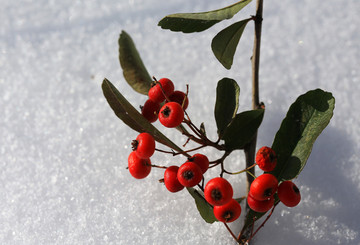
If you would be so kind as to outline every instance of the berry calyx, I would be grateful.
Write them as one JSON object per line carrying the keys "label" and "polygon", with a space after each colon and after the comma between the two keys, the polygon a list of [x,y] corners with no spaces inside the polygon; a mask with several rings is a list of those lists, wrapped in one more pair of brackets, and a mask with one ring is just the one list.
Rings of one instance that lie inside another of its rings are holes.
{"label": "berry calyx", "polygon": [[235,221],[240,216],[241,212],[241,207],[239,203],[234,199],[231,199],[229,202],[224,205],[220,206],[214,206],[213,211],[214,215],[219,221],[227,223]]}
{"label": "berry calyx", "polygon": [[178,170],[177,177],[178,180],[183,186],[188,187],[192,187],[198,184],[199,184],[202,179],[203,176],[200,168],[199,167],[199,166],[192,162],[186,162],[180,166]]}
{"label": "berry calyx", "polygon": [[278,186],[278,181],[277,179],[274,175],[266,173],[257,177],[251,184],[249,193],[253,196],[252,197],[258,200],[266,200],[273,196],[276,191]]}
{"label": "berry calyx", "polygon": [[131,152],[128,158],[128,169],[130,173],[134,178],[138,179],[142,179],[148,176],[151,170],[151,163],[150,159],[142,159],[138,157],[134,151],[132,152]]}
{"label": "berry calyx", "polygon": [[150,158],[153,154],[155,150],[155,141],[153,137],[149,133],[143,132],[145,133],[140,133],[135,140],[132,141],[132,148],[138,157],[143,159]]}
{"label": "berry calyx", "polygon": [[262,213],[266,212],[271,209],[274,205],[274,196],[271,196],[270,199],[266,200],[258,200],[252,197],[250,193],[247,197],[247,201],[249,206],[253,211]]}
{"label": "berry calyx", "polygon": [[184,112],[182,108],[178,103],[174,102],[168,102],[160,109],[159,114],[159,119],[160,123],[164,125],[166,127],[171,128],[176,127],[180,125],[184,118]]}
{"label": "berry calyx", "polygon": [[209,162],[208,157],[202,154],[198,153],[196,154],[195,154],[191,157],[188,160],[195,163],[199,166],[202,171],[203,174],[208,170],[209,166]]}
{"label": "berry calyx", "polygon": [[280,200],[285,206],[289,207],[293,207],[299,204],[301,197],[300,192],[297,186],[291,181],[285,181],[281,183],[278,188],[278,196]]}
{"label": "berry calyx", "polygon": [[178,104],[183,105],[183,110],[186,110],[188,106],[189,103],[188,98],[184,92],[177,90],[170,94],[169,97],[170,101],[180,103]]}
{"label": "berry calyx", "polygon": [[165,100],[165,95],[168,96],[174,92],[174,85],[172,81],[170,79],[166,78],[162,78],[159,80],[149,89],[148,94],[149,99],[155,102],[160,104],[161,103]]}
{"label": "berry calyx", "polygon": [[233,189],[230,183],[225,179],[220,177],[218,177],[211,179],[206,185],[204,190],[204,194],[206,201],[210,204],[214,206],[219,206],[223,205],[227,203],[232,199],[233,195]]}
{"label": "berry calyx", "polygon": [[167,168],[166,169],[164,173],[164,183],[167,189],[171,192],[177,192],[183,189],[184,187],[179,181],[177,178],[177,174],[179,167],[177,166],[171,166]]}
{"label": "berry calyx", "polygon": [[141,108],[141,113],[143,116],[145,118],[150,122],[152,123],[156,121],[158,119],[158,115],[160,108],[160,104],[149,99],[145,102],[145,103]]}
{"label": "berry calyx", "polygon": [[277,162],[277,157],[275,152],[272,148],[265,146],[263,147],[261,147],[256,154],[256,156],[255,160],[260,169],[266,172],[269,172],[275,169]]}

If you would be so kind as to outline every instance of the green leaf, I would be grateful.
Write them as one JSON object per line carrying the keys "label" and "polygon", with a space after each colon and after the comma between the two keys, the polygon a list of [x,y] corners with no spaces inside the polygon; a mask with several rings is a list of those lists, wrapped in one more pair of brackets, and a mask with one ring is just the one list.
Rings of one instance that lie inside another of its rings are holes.
{"label": "green leaf", "polygon": [[240,88],[235,80],[228,78],[224,78],[218,82],[216,92],[216,100],[214,113],[217,126],[218,130],[218,134],[220,138],[231,121],[235,116],[238,109],[239,104],[239,100]]}
{"label": "green leaf", "polygon": [[209,205],[207,201],[205,199],[196,189],[192,188],[187,188],[188,191],[195,200],[196,205],[199,212],[202,218],[208,223],[213,223],[216,221],[218,221],[215,217],[213,213],[213,209],[211,205]]}
{"label": "green leaf", "polygon": [[120,64],[123,70],[123,75],[128,84],[136,91],[142,94],[147,95],[148,91],[151,86],[152,80],[148,72],[145,67],[132,39],[129,34],[124,31],[122,31],[119,38],[118,42],[119,46],[119,56]]}
{"label": "green leaf", "polygon": [[112,83],[105,78],[103,81],[102,86],[103,93],[114,113],[127,125],[134,130],[140,133],[144,132],[148,132],[153,136],[155,140],[177,151],[182,151],[182,149],[175,144],[158,130],[139,113],[125,98],[113,85]]}
{"label": "green leaf", "polygon": [[322,91],[321,88],[307,92],[306,94],[302,95],[292,104],[275,137],[272,147],[278,156],[277,165],[275,169],[271,173],[276,176],[279,180],[289,180],[297,177],[304,167],[311,152],[314,143],[317,138],[330,121],[333,115],[333,111],[335,106],[335,100],[331,93]]}
{"label": "green leaf", "polygon": [[212,50],[215,56],[218,60],[226,69],[230,69],[233,63],[233,58],[240,39],[243,32],[247,24],[251,19],[250,18],[235,23],[224,29],[217,34],[213,39],[211,44]]}
{"label": "green leaf", "polygon": [[[278,158],[277,167],[271,173],[275,175],[280,181],[285,180],[289,180],[297,177],[304,167],[309,156],[313,145],[316,139],[323,130],[328,124],[333,115],[333,111],[335,106],[335,100],[331,93],[325,92],[319,89],[316,89],[298,97],[298,98],[290,107],[286,117],[283,121],[280,128],[275,137],[272,147],[278,154]],[[249,227],[257,220],[262,217],[265,213],[260,213],[250,210],[247,215],[245,221],[242,231],[244,231]],[[277,195],[275,195],[275,205],[279,202]]]}
{"label": "green leaf", "polygon": [[158,24],[160,26],[164,29],[169,29],[172,31],[180,31],[185,33],[200,32],[205,30],[209,28],[215,24],[223,20],[232,18],[232,17],[248,4],[252,1],[250,0],[243,0],[236,3],[221,9],[206,12],[192,13],[182,13],[172,14],[164,17]]}
{"label": "green leaf", "polygon": [[228,150],[243,149],[245,145],[251,141],[260,125],[262,121],[264,113],[264,109],[260,109],[254,110],[247,111],[237,114],[225,130],[222,138],[225,142],[225,145]]}

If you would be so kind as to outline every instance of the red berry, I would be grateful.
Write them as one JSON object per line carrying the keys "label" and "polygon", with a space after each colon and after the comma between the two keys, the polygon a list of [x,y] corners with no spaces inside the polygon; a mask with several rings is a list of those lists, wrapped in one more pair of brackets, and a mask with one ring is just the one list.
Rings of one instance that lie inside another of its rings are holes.
{"label": "red berry", "polygon": [[150,159],[142,159],[138,157],[137,156],[135,152],[131,152],[128,158],[128,168],[130,173],[134,178],[139,179],[146,178],[144,177],[148,176],[151,170],[151,163]]}
{"label": "red berry", "polygon": [[145,103],[143,107],[141,109],[141,113],[143,116],[145,118],[150,122],[152,123],[156,121],[158,119],[158,115],[160,108],[160,104],[149,99],[145,102]]}
{"label": "red berry", "polygon": [[259,149],[256,155],[256,159],[255,160],[260,169],[266,172],[269,172],[275,169],[277,162],[277,157],[275,151],[269,147],[265,146]]}
{"label": "red berry", "polygon": [[247,198],[247,201],[249,206],[253,211],[262,213],[265,212],[266,212],[272,208],[274,204],[274,196],[271,196],[270,199],[266,200],[258,200],[252,197],[250,193],[249,194]]}
{"label": "red berry", "polygon": [[198,153],[196,154],[195,154],[191,157],[188,160],[197,164],[201,169],[203,174],[206,172],[209,167],[209,162],[208,157],[202,154]]}
{"label": "red berry", "polygon": [[[154,86],[152,86],[148,92],[149,99],[157,103],[161,103],[165,100],[165,96],[164,93],[168,96],[174,92],[174,86],[173,82],[169,79],[165,78],[161,78]],[[161,83],[161,87],[160,85]]]}
{"label": "red berry", "polygon": [[198,184],[199,184],[202,179],[203,176],[200,168],[199,167],[199,166],[192,162],[186,162],[179,167],[177,175],[178,180],[183,186],[188,187],[192,187]]}
{"label": "red berry", "polygon": [[140,133],[135,140],[132,141],[132,148],[134,152],[135,150],[136,155],[140,158],[147,159],[145,158],[150,158],[153,154],[155,150],[155,141],[153,137],[148,133]]}
{"label": "red berry", "polygon": [[301,198],[300,192],[298,188],[293,182],[289,181],[285,181],[281,183],[278,188],[278,196],[281,202],[285,205],[289,207],[293,207],[297,205],[300,202]]}
{"label": "red berry", "polygon": [[219,206],[223,205],[227,203],[232,199],[233,195],[233,189],[230,183],[225,179],[220,177],[218,177],[211,179],[206,185],[204,190],[204,194],[206,201],[210,204],[214,206]]}
{"label": "red berry", "polygon": [[276,177],[274,175],[265,173],[257,177],[252,183],[250,187],[250,193],[252,197],[258,200],[266,200],[273,196],[277,189],[278,185],[278,181]]}
{"label": "red berry", "polygon": [[159,115],[159,119],[160,123],[164,125],[166,127],[171,128],[176,127],[180,125],[184,118],[184,112],[182,108],[178,103],[174,102],[167,102],[160,110]]}
{"label": "red berry", "polygon": [[189,100],[188,102],[188,98],[184,92],[177,90],[176,89],[169,97],[170,101],[180,103],[178,104],[183,105],[183,110],[186,110],[188,106]]}
{"label": "red berry", "polygon": [[171,166],[167,168],[166,169],[164,173],[164,183],[167,189],[171,192],[177,192],[183,189],[184,187],[179,181],[177,178],[177,174],[179,167],[177,166]]}
{"label": "red berry", "polygon": [[215,216],[219,221],[229,223],[227,222],[232,222],[234,221],[240,216],[241,212],[241,207],[239,203],[234,199],[231,199],[229,202],[224,205],[220,206],[214,206],[213,211]]}

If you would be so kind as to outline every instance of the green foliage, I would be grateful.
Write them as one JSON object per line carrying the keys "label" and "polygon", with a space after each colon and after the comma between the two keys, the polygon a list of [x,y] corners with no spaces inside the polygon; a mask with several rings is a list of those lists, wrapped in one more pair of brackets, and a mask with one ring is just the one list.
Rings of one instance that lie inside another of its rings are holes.
{"label": "green foliage", "polygon": [[[321,88],[307,92],[306,94],[299,96],[297,100],[292,104],[275,137],[272,147],[278,155],[278,159],[276,169],[270,173],[277,177],[279,181],[292,179],[298,176],[304,167],[311,152],[313,144],[319,135],[328,124],[333,115],[333,111],[335,106],[335,100],[331,93],[324,92]],[[264,215],[264,213],[260,213],[250,210],[245,220],[243,231],[255,221]],[[277,197],[275,203],[279,202]]]}
{"label": "green foliage", "polygon": [[217,126],[218,130],[218,134],[221,139],[224,132],[228,125],[235,116],[238,109],[239,104],[239,100],[240,88],[234,79],[227,78],[223,78],[218,82],[216,92],[216,100],[214,113]]}
{"label": "green foliage", "polygon": [[227,7],[211,11],[206,12],[194,13],[182,13],[172,14],[167,16],[160,20],[161,21],[157,24],[164,29],[169,29],[172,31],[180,31],[185,33],[200,32],[205,30],[209,28],[215,24],[223,20],[232,18],[232,17],[248,4],[252,1],[250,0],[243,0],[238,2]]}
{"label": "green foliage", "polygon": [[314,143],[316,139],[327,125],[332,117],[335,104],[335,100],[331,93],[325,92],[319,89],[316,89],[308,92],[300,97],[292,104],[275,137],[272,147],[278,155],[278,159],[276,168],[271,173],[276,176],[279,180],[289,180],[297,177],[304,167],[311,152]]}
{"label": "green foliage", "polygon": [[194,199],[198,210],[202,218],[208,223],[213,223],[216,221],[218,221],[215,217],[213,213],[213,208],[205,199],[202,194],[199,193],[196,189],[192,188],[187,188],[188,191]]}
{"label": "green foliage", "polygon": [[237,114],[225,130],[224,134],[222,138],[225,142],[225,145],[228,150],[242,149],[251,141],[260,125],[262,121],[264,114],[264,109],[260,109],[256,110],[245,111]]}
{"label": "green foliage", "polygon": [[230,69],[233,63],[233,58],[238,44],[244,30],[247,24],[251,19],[250,18],[235,23],[224,29],[217,34],[213,39],[211,44],[212,50],[215,56],[218,60],[226,69]]}
{"label": "green foliage", "polygon": [[125,79],[132,88],[136,91],[142,94],[147,94],[151,86],[152,80],[148,72],[145,67],[139,54],[132,39],[129,34],[124,31],[121,32],[118,42],[119,46],[119,56],[120,64],[123,70],[123,74]]}
{"label": "green foliage", "polygon": [[118,118],[119,118],[127,125],[134,130],[140,133],[144,132],[148,132],[153,136],[155,140],[177,151],[182,151],[182,149],[175,144],[158,130],[139,113],[125,98],[114,86],[108,79],[104,79],[102,85],[103,93],[109,104]]}

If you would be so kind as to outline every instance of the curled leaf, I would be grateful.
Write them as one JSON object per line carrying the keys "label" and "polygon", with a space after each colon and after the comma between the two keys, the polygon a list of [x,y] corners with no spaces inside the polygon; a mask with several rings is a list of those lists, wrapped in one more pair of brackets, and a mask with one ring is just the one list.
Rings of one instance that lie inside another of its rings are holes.
{"label": "curled leaf", "polygon": [[185,33],[200,32],[205,30],[209,28],[215,24],[223,20],[232,18],[232,17],[248,4],[252,1],[250,0],[242,0],[238,2],[227,7],[211,11],[195,13],[182,13],[172,14],[164,17],[158,24],[160,26],[164,29],[169,29],[172,31],[180,31]]}
{"label": "curled leaf", "polygon": [[132,39],[129,34],[124,31],[122,31],[119,38],[118,42],[119,46],[119,56],[120,64],[123,70],[123,75],[128,84],[136,91],[142,94],[147,94],[151,86],[152,80],[138,52]]}

